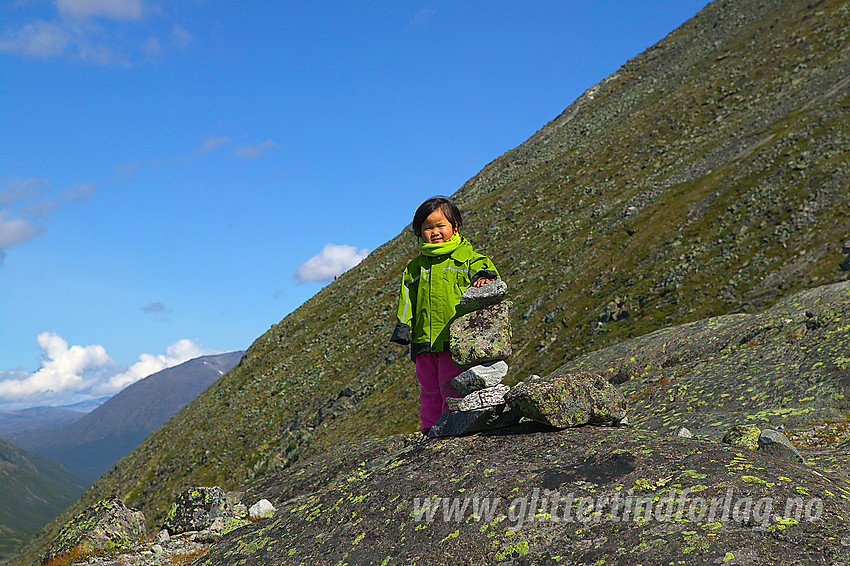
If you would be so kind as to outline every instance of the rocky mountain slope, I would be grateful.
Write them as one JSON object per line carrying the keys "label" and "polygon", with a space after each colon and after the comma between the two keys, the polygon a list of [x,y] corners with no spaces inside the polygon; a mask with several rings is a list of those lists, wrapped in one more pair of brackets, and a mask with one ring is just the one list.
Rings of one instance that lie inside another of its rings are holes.
{"label": "rocky mountain slope", "polygon": [[[842,245],[850,231],[850,122],[846,119],[850,105],[850,5],[840,0],[718,0],[587,92],[522,145],[493,161],[455,194],[468,224],[465,232],[478,250],[492,258],[512,291],[514,351],[508,381],[548,373],[589,353],[666,327],[718,316],[761,312],[790,293],[846,279],[838,269]],[[344,442],[413,431],[417,422],[417,390],[407,353],[388,342],[399,275],[416,250],[407,231],[392,239],[259,338],[235,367],[99,479],[73,508],[33,541],[31,550],[43,545],[62,521],[106,494],[115,493],[145,512],[150,526],[161,524],[166,508],[181,489],[194,485],[242,486]],[[773,411],[778,419],[807,384],[788,392],[765,395],[753,414]],[[766,329],[750,341],[777,339],[785,326],[762,319]],[[704,410],[698,401],[686,390],[679,393],[689,413]],[[683,376],[713,365],[710,357],[679,368]],[[729,330],[729,350],[738,350],[751,342]],[[648,379],[638,367],[622,366],[622,377]],[[667,431],[671,423],[647,418],[644,425]],[[823,401],[821,409],[841,411],[844,406]],[[790,324],[799,330],[806,322],[795,313]],[[737,351],[736,364],[756,363]],[[660,384],[657,395],[675,391]],[[696,424],[709,431],[711,421]]]}
{"label": "rocky mountain slope", "polygon": [[8,433],[8,437],[30,451],[55,460],[67,468],[93,481],[120,459],[132,451],[149,435],[215,381],[237,364],[244,352],[237,352],[199,357],[151,375],[132,384],[83,417],[57,429],[28,430]]}
{"label": "rocky mountain slope", "polygon": [[79,498],[87,484],[85,479],[68,471],[56,463],[31,453],[0,437],[0,484],[2,491],[0,502],[0,560],[14,556],[33,534]]}
{"label": "rocky mountain slope", "polygon": [[[197,564],[205,566],[325,563],[379,564],[559,564],[845,564],[850,558],[850,531],[844,518],[850,511],[850,448],[846,416],[850,383],[846,354],[850,349],[850,281],[799,292],[759,314],[726,315],[663,329],[581,357],[552,373],[587,371],[610,376],[630,400],[629,427],[582,427],[558,431],[530,423],[464,437],[418,441],[410,435],[358,442],[317,456],[290,469],[269,474],[248,489],[248,499],[268,498],[280,509],[270,523],[236,530],[210,549]],[[725,436],[735,427],[780,427],[802,447],[803,463],[793,455],[783,458]],[[672,433],[684,424],[696,436],[685,438]]]}

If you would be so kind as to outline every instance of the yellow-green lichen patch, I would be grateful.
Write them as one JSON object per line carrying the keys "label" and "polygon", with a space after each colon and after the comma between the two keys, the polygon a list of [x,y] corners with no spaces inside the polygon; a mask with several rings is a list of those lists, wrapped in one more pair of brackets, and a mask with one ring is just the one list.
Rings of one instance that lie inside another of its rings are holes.
{"label": "yellow-green lichen patch", "polygon": [[527,555],[529,552],[529,543],[526,541],[522,541],[512,545],[510,545],[503,548],[495,554],[495,559],[499,561],[503,561],[513,557],[518,557]]}

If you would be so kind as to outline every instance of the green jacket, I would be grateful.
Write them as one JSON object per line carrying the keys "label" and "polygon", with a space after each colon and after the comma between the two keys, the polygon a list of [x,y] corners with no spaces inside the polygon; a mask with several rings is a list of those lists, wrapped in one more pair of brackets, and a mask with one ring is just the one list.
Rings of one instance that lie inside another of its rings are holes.
{"label": "green jacket", "polygon": [[403,273],[398,304],[397,323],[390,341],[411,346],[411,358],[426,352],[440,352],[448,350],[449,326],[453,320],[462,314],[459,304],[462,293],[480,278],[498,279],[499,275],[490,258],[473,251],[472,246],[465,237],[461,237],[461,244],[451,253],[443,256],[431,257],[421,254],[410,262]]}

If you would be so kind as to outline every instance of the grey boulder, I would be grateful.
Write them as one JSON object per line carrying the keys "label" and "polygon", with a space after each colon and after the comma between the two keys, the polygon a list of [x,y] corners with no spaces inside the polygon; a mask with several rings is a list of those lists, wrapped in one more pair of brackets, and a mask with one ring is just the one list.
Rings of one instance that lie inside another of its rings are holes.
{"label": "grey boulder", "polygon": [[620,391],[600,375],[584,372],[575,374],[553,375],[523,382],[513,388],[504,397],[508,406],[522,415],[538,422],[560,428],[574,427],[586,424],[618,424],[626,415],[627,401]]}

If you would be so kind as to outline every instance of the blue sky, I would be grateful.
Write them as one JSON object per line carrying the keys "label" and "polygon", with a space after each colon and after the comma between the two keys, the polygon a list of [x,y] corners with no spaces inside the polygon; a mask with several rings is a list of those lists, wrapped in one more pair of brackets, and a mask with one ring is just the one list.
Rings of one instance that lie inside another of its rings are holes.
{"label": "blue sky", "polygon": [[135,0],[16,0],[0,3],[0,330],[0,407],[59,404],[112,393],[145,375],[201,354],[244,349],[339,273],[406,228],[417,205],[434,194],[451,194],[489,162],[524,141],[586,90],[698,12],[706,0],[598,0],[547,2],[230,2]]}

